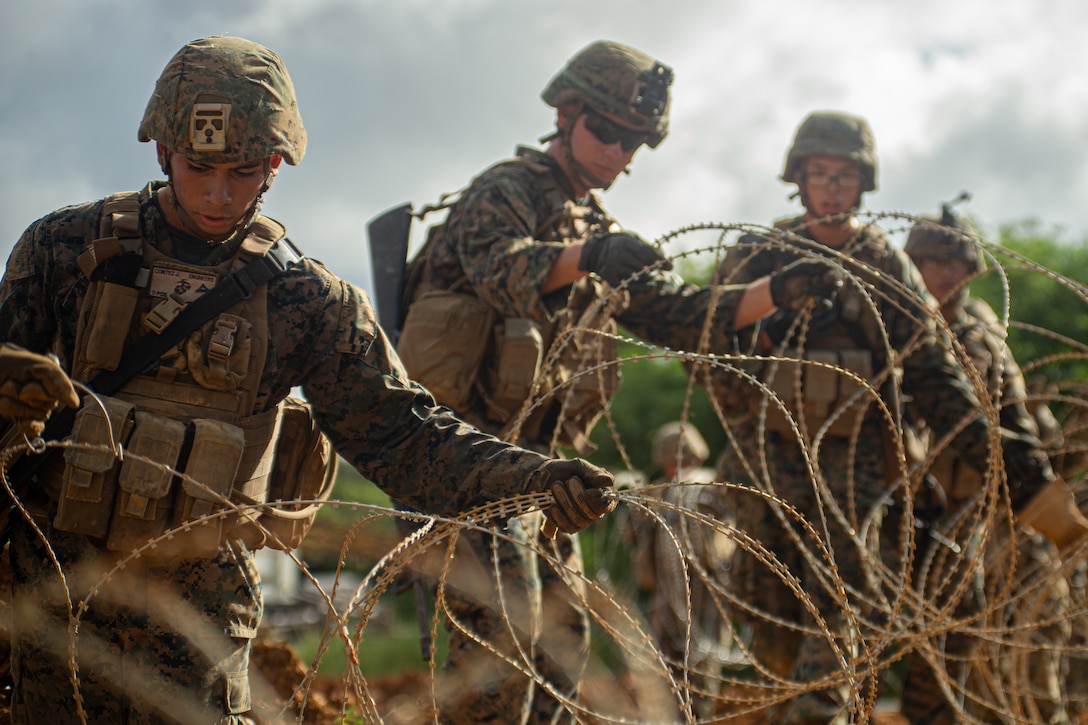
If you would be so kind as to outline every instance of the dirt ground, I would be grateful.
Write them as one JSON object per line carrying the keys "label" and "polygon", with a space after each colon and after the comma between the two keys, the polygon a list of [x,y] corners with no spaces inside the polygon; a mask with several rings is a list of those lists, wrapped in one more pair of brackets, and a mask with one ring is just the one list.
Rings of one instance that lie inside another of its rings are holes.
{"label": "dirt ground", "polygon": [[[291,697],[295,705],[285,713],[285,722],[300,722],[310,725],[332,725],[344,721],[345,705],[357,715],[361,711],[351,694],[345,692],[345,683],[339,678],[317,678],[312,684],[300,719],[297,705],[305,698],[300,694],[293,694],[296,686],[305,675],[306,667],[286,644],[259,641],[254,650],[253,665],[275,689],[275,695],[255,693],[255,710],[262,715],[262,722],[275,722],[275,716]],[[428,676],[420,672],[407,672],[400,675],[382,678],[368,678],[367,687],[385,725],[417,725],[431,721]],[[612,717],[638,718],[636,695],[631,689],[617,694],[613,680],[595,682],[590,678],[583,689],[582,700],[588,709],[606,708]],[[875,725],[907,725],[906,720],[892,712],[877,712],[871,722]],[[762,722],[758,715],[723,717],[721,722],[733,725],[755,725]]]}

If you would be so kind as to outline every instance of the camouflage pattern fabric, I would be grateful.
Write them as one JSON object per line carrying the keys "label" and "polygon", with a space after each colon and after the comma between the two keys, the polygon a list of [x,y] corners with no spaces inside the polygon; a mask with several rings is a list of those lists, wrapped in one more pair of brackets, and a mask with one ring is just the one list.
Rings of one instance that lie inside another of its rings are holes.
{"label": "camouflage pattern fabric", "polygon": [[583,103],[594,109],[616,116],[632,128],[644,131],[649,135],[647,143],[652,148],[656,148],[667,134],[669,105],[667,90],[672,81],[672,71],[641,51],[622,44],[599,40],[587,46],[574,55],[568,63],[549,83],[542,92],[541,97],[549,106],[558,107],[568,103]]}
{"label": "camouflage pattern fabric", "polygon": [[[307,137],[299,112],[293,85],[282,59],[270,49],[241,38],[219,36],[192,41],[178,51],[161,73],[140,125],[138,135],[140,141],[158,140],[172,151],[204,163],[223,163],[266,159],[273,155],[282,155],[289,165],[299,164],[305,152]],[[211,118],[219,122],[217,103],[228,103],[226,128],[220,129],[224,140],[220,145]],[[213,114],[205,124],[193,115],[194,105],[207,104],[203,112]],[[202,130],[211,143],[203,144]],[[223,96],[224,89],[231,89],[230,97]],[[194,122],[203,129],[191,129]]]}
{"label": "camouflage pattern fabric", "polygon": [[[423,511],[450,514],[527,490],[528,475],[546,461],[543,456],[511,446],[461,422],[408,377],[381,329],[365,292],[332,275],[319,261],[306,260],[268,283],[269,351],[254,413],[269,410],[299,385],[313,406],[318,423],[340,453],[357,470],[399,500]],[[31,224],[13,249],[0,289],[0,324],[5,340],[37,352],[56,352],[64,369],[70,369],[79,309],[88,286],[75,259],[97,235],[103,201],[63,208]],[[251,607],[250,555],[238,551],[233,558],[222,552],[216,564],[184,562],[175,568],[155,572],[155,591],[168,598],[208,600],[198,610],[222,609],[222,616],[236,608]],[[144,238],[162,252],[193,264],[213,265],[235,254],[239,240],[211,246],[167,227],[154,196],[163,182],[152,182],[141,195],[140,221]],[[122,651],[127,667],[130,657],[155,658],[142,649],[122,646],[130,630],[146,631],[146,613],[132,609],[111,612],[95,610],[96,621],[106,623],[94,633],[100,652]],[[12,540],[27,580],[17,583],[16,596],[26,600],[51,586],[56,573],[33,542],[33,532],[16,528]],[[66,662],[67,616],[53,609],[53,638],[41,641],[16,625],[14,658],[20,662]],[[186,679],[192,701],[203,706],[227,707],[222,716],[234,715],[249,694],[223,699],[223,674],[205,670]],[[35,665],[34,678],[53,674],[52,693],[70,691],[67,668]],[[98,549],[90,540],[51,535],[50,544],[92,555]],[[169,621],[155,623],[164,645],[181,649],[189,631],[171,631]],[[84,697],[97,702],[109,696],[97,693],[102,680],[83,681]],[[243,671],[248,643],[241,641],[231,671]],[[114,704],[119,708],[170,705],[154,696],[145,704],[128,701]],[[46,712],[28,711],[27,717],[54,720],[55,696]],[[231,641],[236,630],[221,625],[216,634]],[[42,705],[27,692],[19,695],[29,707]],[[247,585],[223,586],[228,575]],[[259,603],[250,623],[259,620]],[[169,671],[158,670],[163,682]],[[23,677],[16,689],[29,684]]]}
{"label": "camouflage pattern fabric", "polygon": [[851,160],[858,163],[863,173],[864,181],[861,192],[876,190],[877,160],[873,135],[868,122],[865,118],[846,113],[827,111],[817,111],[808,115],[798,128],[786,158],[781,178],[785,182],[799,183],[803,160],[814,155],[829,155]]}
{"label": "camouflage pattern fabric", "polygon": [[[575,322],[598,298],[600,283],[588,278],[544,296],[540,288],[564,247],[612,224],[595,196],[577,200],[563,172],[548,155],[533,149],[519,147],[516,158],[491,167],[477,177],[450,210],[447,219],[435,229],[426,251],[419,288],[451,290],[476,295],[503,317],[527,318],[554,332],[543,340],[545,351],[563,330],[555,325],[557,318]],[[620,324],[643,338],[678,349],[695,350],[708,312],[718,320],[711,332],[711,345],[725,345],[739,289],[713,290],[687,284],[671,272],[655,271],[627,289],[630,301],[616,318]],[[541,674],[561,692],[576,690],[587,655],[588,620],[579,606],[572,604],[568,586],[541,568],[544,622],[559,622],[543,628],[545,638],[557,630],[567,644],[540,647],[554,654],[543,662]],[[529,722],[552,722],[561,708],[541,688],[537,688]],[[447,671],[467,668],[457,660],[481,657],[479,648],[461,641],[457,629],[451,632],[451,658],[446,665]],[[489,421],[482,398],[456,413],[487,430],[498,432],[506,421]],[[523,561],[513,555],[502,557],[501,581],[530,581],[534,574],[515,570]],[[464,711],[472,717],[458,717],[444,712],[443,723],[485,722],[486,702]],[[477,608],[476,627],[494,632],[500,623],[485,624],[494,613],[467,600],[463,609]],[[491,561],[491,538],[480,534],[472,544],[479,562]],[[580,552],[573,538],[561,547],[567,566],[580,568]],[[544,427],[533,440],[519,443],[548,452],[553,431]],[[560,647],[574,650],[562,654]]]}
{"label": "camouflage pattern fabric", "polygon": [[[524,723],[534,693],[534,682],[496,657],[482,654],[473,638],[486,642],[504,657],[517,658],[517,649],[532,653],[541,635],[540,607],[541,583],[532,552],[525,546],[532,534],[522,520],[509,521],[505,532],[510,538],[481,535],[476,532],[466,532],[459,536],[454,560],[446,575],[445,588],[437,592],[449,618],[449,652],[440,683],[441,722]],[[495,567],[504,573],[497,581],[492,573]],[[494,548],[483,552],[481,544]]]}
{"label": "camouflage pattern fabric", "polygon": [[[885,370],[889,351],[902,355],[902,388],[910,397],[910,406],[936,431],[942,435],[964,418],[971,421],[955,440],[955,446],[974,468],[986,471],[989,452],[989,433],[983,420],[971,413],[979,408],[973,386],[953,354],[950,338],[936,323],[937,303],[925,288],[918,270],[903,252],[890,246],[879,229],[865,225],[844,251],[846,272],[874,285],[872,303],[856,282],[845,284],[831,310],[814,314],[805,349],[813,350],[832,345],[832,349],[868,349],[874,354],[874,374]],[[780,246],[759,249],[764,240],[746,235],[730,250],[719,272],[719,278],[731,283],[747,283],[784,266],[797,257],[797,250]],[[732,401],[749,396],[752,388],[731,374],[715,380],[716,394],[727,396]],[[1013,416],[1001,423],[1014,434],[1037,440],[1037,429],[1030,417]],[[774,313],[760,323],[738,334],[740,349],[752,349],[760,331],[775,323],[782,313]],[[776,229],[791,230],[804,240],[803,217],[776,222]],[[806,242],[809,253],[823,253],[817,242]],[[903,401],[893,401],[892,412],[904,409]],[[880,321],[873,320],[870,304],[875,304]],[[1031,481],[1030,485],[1043,485],[1043,481]],[[867,415],[876,413],[870,405]],[[878,331],[885,328],[887,337]]]}
{"label": "camouflage pattern fabric", "polygon": [[[640,513],[631,513],[629,524],[633,529],[634,563],[643,586],[648,589],[647,618],[654,639],[679,682],[687,682],[692,693],[695,713],[710,716],[720,682],[717,674],[732,639],[728,621],[702,577],[703,573],[717,581],[724,581],[729,575],[727,569],[734,547],[733,541],[723,534],[692,523],[674,511],[661,511],[664,525]],[[679,471],[676,480],[686,485],[665,486],[653,492],[661,499],[682,509],[694,511],[720,521],[732,521],[734,508],[715,485],[695,485],[716,480],[713,468],[693,467]],[[691,560],[697,561],[701,571],[692,566]]]}
{"label": "camouflage pattern fabric", "polygon": [[[597,298],[575,294],[590,283],[584,279],[569,288],[541,296],[540,288],[565,245],[583,240],[602,225],[606,228],[614,224],[593,194],[586,200],[577,200],[558,165],[543,152],[519,147],[516,159],[496,165],[477,177],[450,211],[429,248],[421,284],[439,289],[468,290],[492,306],[501,316],[526,318],[545,325],[575,297],[583,309],[573,310],[575,318]],[[680,350],[696,351],[708,314],[714,319],[707,350],[727,349],[732,340],[733,311],[743,291],[739,286],[699,287],[684,282],[679,276],[659,269],[629,287],[630,301],[616,319],[621,325],[643,339]],[[558,184],[570,205],[557,207],[545,189]],[[544,174],[553,177],[547,182],[541,181]]]}
{"label": "camouflage pattern fabric", "polygon": [[[253,555],[242,547],[221,550],[217,558],[182,560],[161,566],[139,561],[117,573],[104,587],[89,591],[116,563],[116,557],[102,554],[82,536],[50,529],[44,521],[52,550],[66,574],[66,583],[60,579],[41,541],[21,518],[14,523],[10,556],[13,580],[15,627],[12,651],[12,721],[18,723],[80,723],[74,680],[78,676],[78,692],[86,722],[155,725],[169,723],[247,723],[241,715],[250,709],[249,650],[261,617],[260,581]],[[88,611],[80,620],[74,664],[66,651],[68,610],[66,594],[76,603],[91,595]]]}
{"label": "camouflage pattern fabric", "polygon": [[[871,556],[827,510],[832,500],[847,510],[852,524],[861,529],[860,515],[870,515],[877,506],[887,481],[882,435],[878,426],[867,425],[855,442],[843,437],[830,437],[823,440],[817,465],[824,488],[818,489],[797,443],[778,433],[767,433],[764,439],[767,466],[765,478],[752,479],[738,460],[742,457],[749,462],[759,460],[758,445],[749,437],[738,438],[739,449],[719,460],[718,480],[765,488],[771,483],[773,493],[799,510],[821,532],[825,523],[830,537],[820,541],[832,554],[838,571],[848,588],[845,603],[825,574],[817,571],[794,544],[789,531],[811,549],[814,545],[808,534],[771,503],[749,496],[739,497],[736,511],[737,527],[763,543],[790,571],[799,575],[801,587],[836,636],[836,647],[851,656],[861,655],[853,649],[848,622],[841,612],[845,605],[865,611],[867,599],[878,596],[865,574]],[[751,554],[738,547],[733,558],[731,575],[741,599],[758,609],[756,614],[740,608],[733,616],[750,629],[752,656],[773,674],[807,684],[841,669],[837,653],[815,629],[816,625],[795,593]],[[850,699],[822,690],[795,698],[790,717],[780,709],[768,713],[767,723],[818,721],[828,723]],[[770,622],[768,615],[793,626]]]}
{"label": "camouflage pattern fabric", "polygon": [[[871,401],[854,436],[826,436],[815,450],[809,437],[803,439],[811,454],[815,451],[814,471],[807,464],[799,441],[787,434],[762,430],[752,402],[764,397],[758,388],[734,373],[716,373],[711,388],[726,409],[741,410],[730,424],[734,445],[719,462],[719,480],[742,482],[769,491],[798,509],[829,550],[847,590],[840,593],[825,571],[817,571],[794,542],[813,550],[812,532],[804,531],[776,505],[755,497],[739,497],[736,525],[759,540],[801,577],[801,586],[835,634],[835,649],[818,630],[797,628],[814,625],[795,592],[790,591],[772,570],[739,547],[732,569],[745,598],[760,610],[794,626],[771,623],[761,614],[737,612],[753,629],[752,655],[773,673],[807,683],[842,670],[839,656],[865,655],[851,649],[856,637],[844,611],[869,612],[871,597],[881,597],[880,584],[864,577],[864,563],[880,556],[888,542],[860,542],[851,532],[880,531],[881,512],[896,499],[884,497],[890,488],[886,427]],[[901,400],[888,398],[889,378],[879,376],[891,362],[901,369],[902,388],[934,428],[944,429],[972,416],[978,404],[970,385],[952,355],[949,342],[935,324],[937,305],[925,289],[919,273],[903,253],[889,246],[880,230],[864,225],[843,250],[845,272],[873,286],[867,289],[848,279],[831,310],[813,313],[804,344],[804,351],[858,349],[871,351],[874,384],[898,419],[895,434],[903,427]],[[801,235],[772,247],[761,237],[745,236],[729,251],[720,271],[721,280],[744,283],[770,273],[796,258],[802,245],[811,253],[828,253],[806,237],[802,217],[776,223],[776,228]],[[856,696],[818,690],[796,699],[788,712],[770,712],[768,722],[827,722]],[[775,313],[761,324],[738,333],[739,349],[759,351],[755,340],[783,313]],[[962,434],[963,448],[984,454],[988,440],[981,420]],[[813,436],[819,421],[802,421],[802,435]],[[788,339],[768,355],[786,355]],[[896,351],[906,353],[902,360],[888,360]],[[759,363],[750,364],[753,373],[761,375]],[[878,674],[858,671],[861,679]]]}
{"label": "camouflage pattern fabric", "polygon": [[[443,585],[436,593],[448,617],[449,650],[438,685],[439,719],[440,723],[551,723],[560,710],[555,699],[539,684],[503,661],[521,659],[519,652],[527,652],[537,673],[564,698],[574,702],[589,655],[589,624],[584,609],[571,603],[585,599],[581,553],[575,536],[559,535],[555,541],[546,540],[540,532],[542,517],[538,513],[507,521],[500,537],[477,531],[466,531],[458,536],[457,549],[444,574]],[[563,576],[530,550],[530,543],[536,543],[563,565]],[[487,642],[488,650],[482,650],[477,641]],[[429,578],[436,581],[438,572],[432,571]]]}
{"label": "camouflage pattern fabric", "polygon": [[[976,700],[1001,702],[1008,693],[991,693],[985,674],[972,670],[969,662],[1001,662],[1009,671],[1007,682],[1016,680],[1015,668],[1024,667],[1030,674],[1030,694],[1043,722],[1068,722],[1062,700],[1063,646],[1068,643],[1072,628],[1060,615],[1069,607],[1069,590],[1062,576],[1053,577],[1038,596],[1046,618],[1056,620],[1054,625],[1033,628],[1032,649],[1001,652],[999,647],[963,632],[949,632],[944,645],[944,672],[938,673],[918,655],[909,655],[901,700],[901,711],[913,725],[949,725],[961,721],[964,712],[985,721],[990,715]],[[987,382],[992,395],[1000,400],[1000,418],[1004,428],[1037,433],[1038,427],[1026,404],[1027,388],[1023,373],[1002,337],[997,316],[983,300],[967,297],[957,318],[948,322],[971,362]],[[1022,592],[1035,592],[1044,576],[1061,563],[1055,548],[1040,535],[1019,531],[1015,538],[1015,589]],[[976,584],[955,606],[955,617],[968,622],[985,609],[984,573],[974,577]],[[946,505],[951,515],[962,515],[962,510],[985,492],[978,490],[963,493],[949,484],[951,491]],[[959,692],[955,706],[946,699],[940,681],[949,679],[977,692],[974,699]],[[994,614],[996,626],[1006,626],[1018,617],[1013,608]],[[965,531],[960,543],[964,548],[971,546],[971,530]],[[990,556],[996,567],[1009,567],[1008,559]],[[938,528],[951,528],[938,521],[932,524]],[[942,455],[955,455],[951,450]]]}

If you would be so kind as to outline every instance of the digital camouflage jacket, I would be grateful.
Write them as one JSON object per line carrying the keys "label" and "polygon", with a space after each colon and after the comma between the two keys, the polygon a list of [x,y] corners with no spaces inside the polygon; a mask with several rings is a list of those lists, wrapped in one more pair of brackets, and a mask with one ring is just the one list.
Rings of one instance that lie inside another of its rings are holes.
{"label": "digital camouflage jacket", "polygon": [[[298,386],[314,409],[315,419],[341,455],[363,475],[400,500],[426,512],[448,514],[525,491],[529,474],[544,462],[542,456],[510,446],[459,421],[409,379],[378,322],[364,291],[337,277],[316,260],[306,259],[268,282],[269,341],[264,372],[258,389],[254,414],[273,408]],[[0,329],[4,340],[41,353],[55,352],[66,370],[71,368],[77,321],[88,283],[75,260],[98,235],[103,200],[60,209],[32,223],[12,250],[0,288]],[[235,255],[237,242],[211,245],[184,239],[168,228],[154,195],[164,182],[151,182],[141,195],[140,222],[144,238],[160,251],[192,265],[214,265]]]}
{"label": "digital camouflage jacket", "polygon": [[[584,312],[613,292],[601,281],[592,276],[546,295],[540,289],[564,247],[599,233],[620,228],[603,210],[596,195],[577,199],[562,169],[549,155],[537,150],[519,147],[514,158],[493,165],[474,179],[450,210],[445,221],[433,229],[427,245],[420,253],[417,285],[407,293],[409,301],[427,289],[453,290],[477,297],[501,317],[533,320],[543,329],[545,350],[567,326],[578,322]],[[696,287],[669,271],[655,270],[631,282],[622,296],[613,296],[612,317],[619,325],[644,340],[676,350],[697,352],[709,312],[711,316],[707,350],[721,350],[731,341],[734,310],[743,290],[738,287]],[[579,424],[585,434],[597,418],[586,415]],[[477,399],[474,407],[483,415],[483,400]]]}

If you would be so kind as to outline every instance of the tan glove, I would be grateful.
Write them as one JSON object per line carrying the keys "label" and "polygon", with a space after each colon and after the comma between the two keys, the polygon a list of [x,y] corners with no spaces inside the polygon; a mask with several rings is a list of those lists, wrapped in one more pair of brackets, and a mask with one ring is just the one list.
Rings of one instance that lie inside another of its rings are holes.
{"label": "tan glove", "polygon": [[1088,538],[1088,519],[1081,513],[1071,490],[1063,479],[1055,479],[1033,496],[1018,514],[1017,519],[1019,524],[1032,528],[1049,540],[1063,553]]}
{"label": "tan glove", "polygon": [[576,533],[615,509],[615,501],[604,498],[602,489],[612,487],[615,481],[609,472],[580,459],[566,460],[550,460],[534,472],[530,479],[530,489],[550,491],[555,498],[555,502],[546,512],[546,517],[542,530],[549,539],[554,539],[558,531],[568,534]]}
{"label": "tan glove", "polygon": [[29,436],[37,436],[43,431],[46,420],[60,403],[74,408],[79,406],[80,401],[69,377],[53,358],[28,351],[15,345],[5,344],[0,346],[0,416],[14,421],[19,431]]}

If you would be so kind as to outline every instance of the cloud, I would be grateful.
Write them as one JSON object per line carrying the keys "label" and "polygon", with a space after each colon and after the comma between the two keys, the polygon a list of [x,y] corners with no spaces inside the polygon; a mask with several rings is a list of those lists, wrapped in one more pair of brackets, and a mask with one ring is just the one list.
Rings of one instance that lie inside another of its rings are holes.
{"label": "cloud", "polygon": [[268,196],[265,212],[284,221],[297,244],[355,283],[369,285],[363,230],[367,219],[402,200],[424,205],[465,185],[478,171],[551,130],[555,114],[539,100],[540,90],[573,52],[598,37],[627,41],[675,67],[671,133],[658,150],[640,150],[630,170],[605,196],[609,210],[625,225],[650,238],[698,221],[766,222],[798,209],[778,175],[797,123],[812,109],[838,108],[866,115],[874,128],[880,160],[880,190],[867,198],[870,208],[924,213],[966,188],[975,195],[967,210],[985,226],[1033,216],[1078,238],[1088,229],[1085,126],[1088,121],[1088,50],[1079,37],[1088,25],[1088,7],[1078,0],[919,0],[913,3],[677,0],[666,7],[622,1],[530,3],[526,0],[340,0],[155,3],[121,1],[39,0],[34,3],[7,3],[0,10],[0,60],[9,71],[0,87],[0,129],[7,151],[0,173],[0,253],[5,256],[24,226],[53,208],[140,186],[159,174],[151,146],[135,143],[136,129],[157,73],[177,48],[192,38],[219,33],[243,35],[281,53],[294,79],[310,141],[303,164],[285,170]]}

